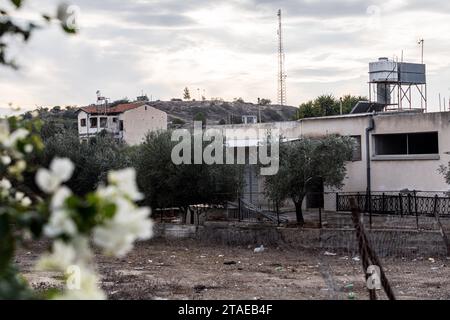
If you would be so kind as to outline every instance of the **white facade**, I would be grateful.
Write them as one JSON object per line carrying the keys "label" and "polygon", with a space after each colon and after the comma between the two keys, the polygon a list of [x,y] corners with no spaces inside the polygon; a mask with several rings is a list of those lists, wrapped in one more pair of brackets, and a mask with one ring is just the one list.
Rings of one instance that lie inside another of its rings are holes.
{"label": "white facade", "polygon": [[106,131],[113,134],[116,139],[123,141],[130,145],[134,145],[142,143],[149,132],[163,130],[167,130],[167,113],[144,104],[138,106],[123,108],[119,106],[104,114],[98,114],[87,108],[80,109],[78,116],[78,131],[80,139],[86,140],[94,136],[103,131]]}
{"label": "white facade", "polygon": [[[94,136],[104,130],[108,132],[112,133],[118,138],[122,138],[122,133],[120,129],[119,115],[93,115],[83,111],[78,112],[78,131],[80,138],[89,138],[90,136]],[[106,118],[106,124],[107,125],[103,126],[105,120],[101,120]]]}
{"label": "white facade", "polygon": [[[248,137],[254,141],[265,137],[252,136],[252,133],[268,131],[277,128],[282,136],[290,140],[305,137],[318,137],[331,134],[356,137],[360,143],[360,158],[347,164],[347,175],[343,189],[338,192],[365,192],[367,188],[367,168],[366,131],[372,117],[374,122],[374,130],[369,132],[371,177],[371,191],[376,192],[391,192],[405,189],[423,191],[444,192],[450,189],[444,178],[438,171],[441,165],[447,166],[450,160],[450,112],[434,113],[402,112],[391,112],[393,113],[362,114],[306,119],[298,121],[249,125],[218,126],[214,128],[222,130],[225,136],[230,132],[242,137]],[[326,208],[332,209],[334,204],[326,204]],[[324,189],[328,192],[333,192],[337,190]]]}

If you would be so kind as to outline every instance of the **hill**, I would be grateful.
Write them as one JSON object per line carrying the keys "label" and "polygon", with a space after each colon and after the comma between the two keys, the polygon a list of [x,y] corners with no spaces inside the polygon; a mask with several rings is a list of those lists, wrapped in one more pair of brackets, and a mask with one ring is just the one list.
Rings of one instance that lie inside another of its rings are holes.
{"label": "hill", "polygon": [[149,105],[168,114],[170,123],[183,123],[187,126],[191,125],[195,116],[201,112],[205,115],[208,124],[218,124],[222,121],[228,124],[233,123],[241,123],[242,116],[247,115],[251,115],[258,116],[260,114],[262,122],[269,122],[288,121],[293,119],[297,112],[298,108],[290,106],[270,105],[264,106],[251,103],[239,102],[211,101],[158,101],[154,102],[148,102]]}

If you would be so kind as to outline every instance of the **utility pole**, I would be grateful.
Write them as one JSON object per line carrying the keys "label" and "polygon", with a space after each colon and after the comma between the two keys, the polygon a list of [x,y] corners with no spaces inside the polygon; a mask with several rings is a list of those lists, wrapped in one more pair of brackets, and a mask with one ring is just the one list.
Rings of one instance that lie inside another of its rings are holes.
{"label": "utility pole", "polygon": [[286,104],[286,83],[285,62],[285,56],[283,43],[282,20],[281,8],[278,12],[278,50],[278,103],[283,106]]}

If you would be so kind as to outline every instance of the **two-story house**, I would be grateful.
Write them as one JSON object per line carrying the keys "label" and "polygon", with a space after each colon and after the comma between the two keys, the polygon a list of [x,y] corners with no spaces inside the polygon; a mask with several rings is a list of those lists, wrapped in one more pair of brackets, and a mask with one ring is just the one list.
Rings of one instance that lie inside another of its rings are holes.
{"label": "two-story house", "polygon": [[113,134],[116,139],[123,141],[130,145],[136,145],[142,143],[149,132],[161,130],[167,130],[167,113],[152,107],[143,101],[137,103],[123,104],[112,107],[99,106],[95,105],[81,108],[78,113],[78,131],[80,139],[84,140],[88,140],[103,131]]}

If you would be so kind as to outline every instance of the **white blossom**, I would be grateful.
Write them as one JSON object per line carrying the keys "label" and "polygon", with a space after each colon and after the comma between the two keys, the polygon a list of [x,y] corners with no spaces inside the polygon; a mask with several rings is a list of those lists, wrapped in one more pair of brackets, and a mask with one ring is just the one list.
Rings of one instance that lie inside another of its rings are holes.
{"label": "white blossom", "polygon": [[108,175],[108,179],[109,183],[115,185],[120,193],[128,197],[134,201],[138,201],[143,199],[143,195],[139,191],[136,182],[136,170],[132,168],[128,168],[123,170],[117,171],[111,171]]}
{"label": "white blossom", "polygon": [[6,155],[5,156],[1,156],[1,163],[6,166],[10,165],[12,161],[11,157]]}
{"label": "white blossom", "polygon": [[31,199],[29,197],[25,197],[21,200],[20,204],[24,207],[29,207],[32,203]]}
{"label": "white blossom", "polygon": [[0,188],[5,190],[9,190],[12,186],[11,182],[8,179],[4,178],[0,181]]}
{"label": "white blossom", "polygon": [[66,210],[54,210],[51,214],[49,221],[44,227],[44,234],[49,237],[53,238],[65,234],[71,236],[76,235],[77,231],[76,225]]}
{"label": "white blossom", "polygon": [[114,217],[103,224],[94,228],[93,233],[93,240],[96,245],[104,249],[105,254],[121,257],[127,254],[133,247],[133,243],[137,240],[145,240],[150,238],[153,233],[153,221],[149,218],[150,214],[150,209],[146,207],[139,208],[127,199],[123,198],[116,198],[115,203],[117,208]]}
{"label": "white blossom", "polygon": [[59,210],[64,209],[65,205],[65,202],[72,194],[71,190],[67,187],[66,186],[62,186],[55,192],[52,198],[50,206],[51,210]]}
{"label": "white blossom", "polygon": [[29,131],[25,129],[21,128],[20,128],[16,130],[3,140],[3,144],[6,148],[10,148],[15,146],[16,145],[18,141],[20,141],[24,139],[29,135]]}
{"label": "white blossom", "polygon": [[55,158],[50,165],[50,169],[53,174],[59,178],[61,182],[67,182],[72,176],[75,167],[71,160],[67,158]]}
{"label": "white blossom", "polygon": [[43,255],[39,260],[37,264],[37,270],[54,271],[63,271],[76,262],[77,253],[75,248],[71,244],[67,244],[60,240],[56,240],[53,244],[51,253]]}
{"label": "white blossom", "polygon": [[59,187],[62,183],[68,181],[72,176],[74,169],[74,165],[69,159],[65,159],[55,158],[50,165],[50,170],[44,169],[43,168],[39,169],[36,175],[36,182],[40,189],[45,192],[49,194],[54,193]]}
{"label": "white blossom", "polygon": [[40,189],[46,193],[50,194],[56,191],[59,186],[60,186],[61,182],[56,176],[52,174],[50,170],[44,169],[39,169],[36,174],[36,183]]}
{"label": "white blossom", "polygon": [[24,150],[25,152],[29,154],[29,153],[33,152],[34,148],[33,145],[29,144],[27,144],[26,146],[25,144]]}
{"label": "white blossom", "polygon": [[17,191],[19,192],[16,192],[15,196],[15,200],[18,202],[22,200],[23,198],[24,200],[25,194],[23,192]]}

